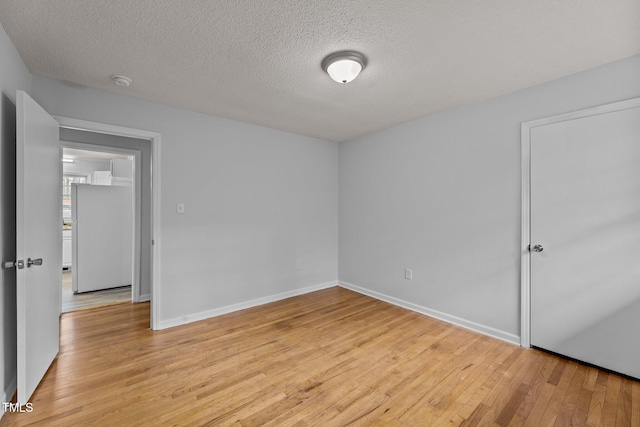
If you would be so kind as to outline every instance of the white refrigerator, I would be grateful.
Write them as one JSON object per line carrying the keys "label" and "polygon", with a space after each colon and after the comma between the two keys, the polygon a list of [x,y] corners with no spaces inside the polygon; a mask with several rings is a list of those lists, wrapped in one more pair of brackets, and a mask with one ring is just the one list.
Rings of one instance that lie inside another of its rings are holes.
{"label": "white refrigerator", "polygon": [[82,184],[72,184],[73,253],[72,270],[72,288],[75,293],[79,293],[130,285],[132,284],[133,267],[132,257],[133,253],[133,195],[131,186],[109,186]]}

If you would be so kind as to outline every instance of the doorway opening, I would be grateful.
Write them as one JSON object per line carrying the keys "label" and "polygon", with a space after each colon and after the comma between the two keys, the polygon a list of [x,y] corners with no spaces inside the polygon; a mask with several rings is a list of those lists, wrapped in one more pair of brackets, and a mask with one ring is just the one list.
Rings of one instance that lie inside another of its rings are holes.
{"label": "doorway opening", "polygon": [[[150,329],[158,329],[159,270],[160,242],[159,236],[160,194],[159,160],[160,156],[160,134],[136,129],[62,117],[54,117],[59,122],[61,159],[66,149],[70,154],[77,150],[90,152],[93,157],[100,153],[109,153],[109,168],[105,169],[103,174],[91,175],[86,174],[84,179],[94,184],[110,172],[112,181],[122,180],[122,173],[117,171],[114,179],[112,168],[119,167],[110,160],[120,160],[131,159],[133,163],[133,171],[130,179],[132,186],[133,224],[132,265],[133,274],[130,282],[131,286],[128,300],[135,302],[150,301]],[[88,184],[72,182],[76,187]],[[109,226],[111,221],[105,220],[105,227]],[[73,260],[70,274],[74,275]]]}
{"label": "doorway opening", "polygon": [[134,236],[140,236],[133,228],[140,213],[135,204],[136,194],[140,189],[135,178],[135,161],[140,155],[139,150],[129,153],[115,152],[109,147],[92,146],[90,150],[67,147],[78,144],[61,140],[62,150],[62,216],[63,220],[62,243],[62,279],[61,312],[65,312],[127,301],[139,301],[139,282],[133,287],[136,277],[133,271],[139,271],[140,257],[134,257]]}

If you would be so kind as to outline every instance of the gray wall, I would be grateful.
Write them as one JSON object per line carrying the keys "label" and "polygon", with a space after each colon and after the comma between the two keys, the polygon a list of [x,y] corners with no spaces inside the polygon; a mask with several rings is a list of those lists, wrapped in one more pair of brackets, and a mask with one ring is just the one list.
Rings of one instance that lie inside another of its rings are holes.
{"label": "gray wall", "polygon": [[[640,55],[571,76],[463,108],[424,118],[351,141],[340,145],[340,242],[339,273],[340,281],[442,313],[455,320],[474,324],[505,339],[517,340],[520,333],[520,232],[521,210],[520,126],[521,122],[640,96]],[[404,268],[413,269],[413,280],[404,280]]]}
{"label": "gray wall", "polygon": [[[31,85],[31,76],[3,29],[0,25],[0,88],[2,95],[0,102],[0,237],[2,252],[0,256],[0,261],[15,260],[16,252],[15,218],[16,213],[15,202],[16,118],[15,95],[17,89],[30,91]],[[0,317],[2,324],[0,331],[0,344],[3,348],[0,352],[0,398],[4,402],[8,402],[15,389],[16,367],[16,277],[14,269],[2,269],[0,273]]]}
{"label": "gray wall", "polygon": [[[161,273],[160,314],[161,324],[176,324],[222,307],[313,286],[337,281],[338,235],[338,148],[337,144],[179,109],[94,89],[79,87],[45,77],[32,76],[32,96],[51,114],[159,132],[162,136],[161,161]],[[177,202],[185,203],[186,214],[176,214]],[[302,269],[296,270],[297,258],[302,259]]]}

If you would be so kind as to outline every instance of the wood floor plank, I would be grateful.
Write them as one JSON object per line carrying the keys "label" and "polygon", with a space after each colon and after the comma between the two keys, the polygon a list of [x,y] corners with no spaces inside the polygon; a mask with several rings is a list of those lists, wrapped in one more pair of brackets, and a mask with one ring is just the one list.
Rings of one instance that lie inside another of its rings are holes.
{"label": "wood floor plank", "polygon": [[511,426],[520,426],[524,425],[534,409],[535,405],[539,399],[545,384],[547,384],[548,379],[557,362],[554,358],[548,357],[543,353],[539,353],[538,364],[529,368],[532,372],[536,374],[531,380],[531,384],[514,417],[509,424]]}
{"label": "wood floor plank", "polygon": [[562,404],[569,388],[570,383],[573,378],[578,366],[576,362],[567,362],[562,372],[562,376],[558,380],[557,385],[555,385],[555,389],[543,414],[539,422],[539,426],[553,426],[562,408]]}
{"label": "wood floor plank", "polygon": [[493,386],[499,377],[494,373],[498,366],[511,354],[513,347],[498,345],[487,353],[487,357],[483,362],[479,364],[480,372],[467,391],[461,397],[464,402],[464,406],[458,412],[459,415],[466,419],[474,417],[473,412],[477,414],[478,408],[488,392]]}
{"label": "wood floor plank", "polygon": [[589,414],[589,409],[591,400],[593,396],[593,391],[589,390],[583,387],[579,392],[579,394],[576,406],[569,425],[581,426],[585,425]]}
{"label": "wood floor plank", "polygon": [[631,382],[627,379],[623,379],[622,381],[619,400],[618,409],[616,417],[616,424],[622,427],[631,426],[632,406],[632,387]]}
{"label": "wood floor plank", "polygon": [[557,386],[559,382],[563,375],[564,371],[566,368],[568,361],[564,359],[560,359],[557,364],[550,376],[548,380],[549,383],[554,385]]}
{"label": "wood floor plank", "polygon": [[[442,414],[434,420],[434,425],[449,425],[447,424],[459,425],[465,418],[465,411],[468,407],[470,400],[482,386],[488,374],[487,370],[483,366],[488,357],[493,357],[492,350],[497,343],[493,340],[487,339],[487,337],[482,337],[472,344],[474,351],[464,355],[460,360],[465,364],[460,370],[458,374],[458,378],[455,382],[455,387],[450,388],[448,392],[448,399],[444,401],[441,397],[433,400],[439,404]],[[471,356],[477,354],[474,358]]]}
{"label": "wood floor plank", "polygon": [[595,386],[598,376],[599,370],[595,368],[591,367],[590,369],[589,367],[583,386],[584,388],[590,391],[594,391]]}
{"label": "wood floor plank", "polygon": [[571,425],[571,418],[576,408],[581,390],[586,377],[586,370],[584,366],[578,364],[574,375],[569,384],[565,392],[565,396],[560,405],[558,415],[554,424],[554,427],[559,427]]}
{"label": "wood floor plank", "polygon": [[531,410],[528,415],[523,421],[522,425],[525,427],[537,427],[542,426],[542,419],[556,390],[556,386],[548,382],[542,384],[540,391],[537,393],[537,397],[534,397]]}
{"label": "wood floor plank", "polygon": [[631,421],[632,426],[640,426],[640,382],[636,381],[632,381],[632,398]]}
{"label": "wood floor plank", "polygon": [[530,388],[530,385],[523,383],[521,383],[515,392],[511,396],[509,400],[499,413],[495,423],[499,425],[504,427],[509,425],[513,417],[516,413],[518,408],[524,400]]}
{"label": "wood floor plank", "polygon": [[[531,377],[536,375],[524,369],[530,366],[531,359],[527,355],[522,349],[516,348],[511,357],[508,358],[506,363],[503,363],[495,374],[500,375],[498,383],[489,391],[483,401],[490,409],[482,423],[487,423],[491,420],[497,426],[502,425],[498,423],[500,415],[505,409],[509,403],[513,395],[517,393],[522,384],[529,385],[529,382],[533,380]],[[510,413],[517,407],[506,410]],[[519,393],[520,403],[523,395]]]}
{"label": "wood floor plank", "polygon": [[609,374],[607,382],[607,390],[603,407],[602,416],[600,425],[604,427],[617,427],[616,418],[618,406],[620,387],[622,383],[622,378]]}
{"label": "wood floor plank", "polygon": [[32,397],[33,413],[6,413],[0,421],[0,426],[52,425],[201,426],[386,426],[518,426],[583,425],[599,426],[640,425],[640,383],[535,350],[521,348],[337,287],[161,331],[149,331],[149,304],[130,303],[66,313],[61,318],[61,351]]}
{"label": "wood floor plank", "polygon": [[471,414],[466,420],[462,422],[461,427],[473,427],[479,425],[481,420],[482,420],[489,410],[490,408],[482,403],[479,403]]}
{"label": "wood floor plank", "polygon": [[589,406],[588,411],[587,419],[585,425],[587,427],[596,427],[600,425],[600,421],[602,418],[602,413],[605,400],[606,390],[607,392],[606,386],[598,383],[594,384],[594,388]]}

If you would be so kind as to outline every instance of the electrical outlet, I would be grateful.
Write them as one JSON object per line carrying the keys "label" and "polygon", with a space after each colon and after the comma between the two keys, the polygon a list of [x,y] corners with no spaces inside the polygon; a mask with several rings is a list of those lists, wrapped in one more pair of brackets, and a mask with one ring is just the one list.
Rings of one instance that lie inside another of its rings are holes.
{"label": "electrical outlet", "polygon": [[301,259],[297,259],[296,264],[296,269],[301,269],[302,265]]}
{"label": "electrical outlet", "polygon": [[412,270],[407,268],[406,270],[405,268],[405,279],[410,280],[412,280]]}

